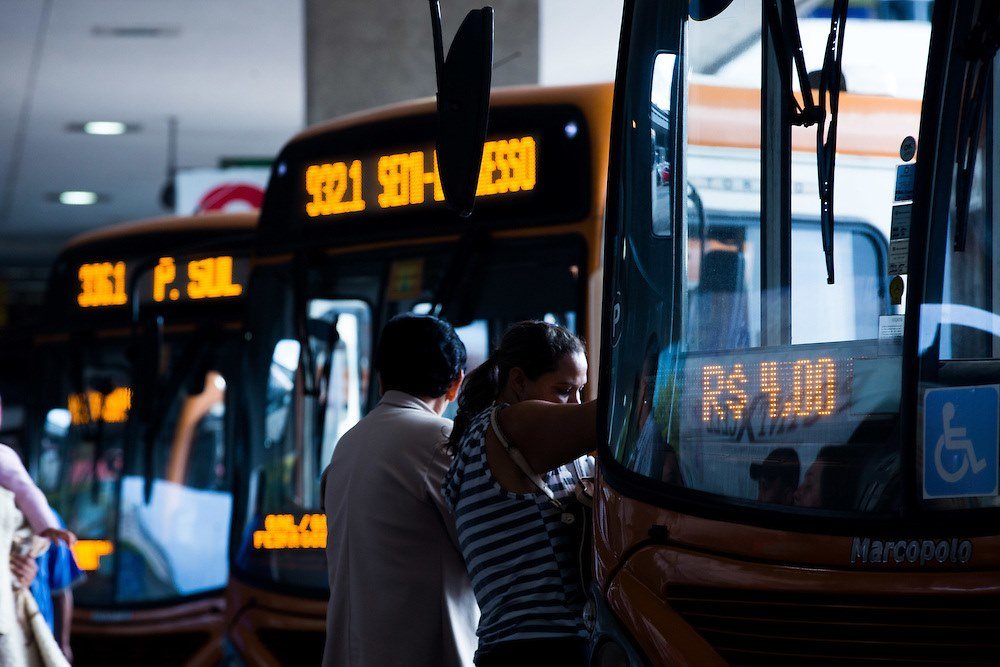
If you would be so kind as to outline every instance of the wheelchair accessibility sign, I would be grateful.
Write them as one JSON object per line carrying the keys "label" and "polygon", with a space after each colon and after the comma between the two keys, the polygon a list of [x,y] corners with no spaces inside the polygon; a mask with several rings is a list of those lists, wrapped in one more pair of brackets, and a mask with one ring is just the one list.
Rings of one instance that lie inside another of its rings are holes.
{"label": "wheelchair accessibility sign", "polygon": [[998,495],[998,413],[1000,409],[1000,385],[944,388],[928,390],[924,399],[924,478],[924,498],[947,498]]}

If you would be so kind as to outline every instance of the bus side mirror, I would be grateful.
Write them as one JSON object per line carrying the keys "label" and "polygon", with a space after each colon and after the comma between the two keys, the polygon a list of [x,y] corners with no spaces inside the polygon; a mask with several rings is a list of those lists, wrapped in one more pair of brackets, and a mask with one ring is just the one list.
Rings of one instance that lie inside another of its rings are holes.
{"label": "bus side mirror", "polygon": [[435,47],[435,60],[437,76],[437,164],[441,185],[447,206],[463,217],[471,216],[477,189],[487,128],[493,53],[493,7],[487,7],[469,12],[460,27],[445,58],[443,54],[440,11],[437,0],[430,0]]}
{"label": "bus side mirror", "polygon": [[704,21],[715,17],[722,13],[734,0],[689,0],[689,16],[696,21]]}

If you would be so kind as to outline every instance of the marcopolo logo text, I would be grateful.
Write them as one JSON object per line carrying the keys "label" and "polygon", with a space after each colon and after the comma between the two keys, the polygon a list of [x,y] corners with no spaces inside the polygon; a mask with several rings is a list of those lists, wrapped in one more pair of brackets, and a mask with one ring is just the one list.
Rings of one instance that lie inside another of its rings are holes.
{"label": "marcopolo logo text", "polygon": [[883,540],[855,537],[852,542],[850,564],[917,564],[922,566],[935,562],[941,564],[949,563],[966,564],[971,561],[973,554],[973,543],[966,539],[934,540]]}

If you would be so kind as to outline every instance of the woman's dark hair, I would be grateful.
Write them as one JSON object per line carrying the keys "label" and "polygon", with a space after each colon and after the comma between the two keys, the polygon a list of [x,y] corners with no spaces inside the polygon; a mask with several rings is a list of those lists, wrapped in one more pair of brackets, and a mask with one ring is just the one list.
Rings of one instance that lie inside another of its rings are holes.
{"label": "woman's dark hair", "polygon": [[383,391],[396,390],[405,392],[414,396],[436,398],[445,394],[450,386],[461,374],[465,367],[467,356],[465,346],[449,323],[433,316],[421,316],[407,313],[392,318],[384,327],[374,355],[373,366],[379,374]]}
{"label": "woman's dark hair", "polygon": [[542,321],[533,320],[513,324],[505,333],[498,348],[482,364],[467,375],[458,398],[458,411],[447,447],[451,453],[457,452],[459,443],[473,418],[492,404],[504,389],[512,369],[520,368],[530,381],[556,370],[559,363],[566,355],[585,352],[584,342],[566,328]]}

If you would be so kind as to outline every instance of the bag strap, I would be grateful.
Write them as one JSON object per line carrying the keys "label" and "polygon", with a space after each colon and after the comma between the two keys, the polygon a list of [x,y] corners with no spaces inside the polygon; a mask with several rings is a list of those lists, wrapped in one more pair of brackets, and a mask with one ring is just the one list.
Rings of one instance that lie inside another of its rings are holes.
{"label": "bag strap", "polygon": [[541,477],[534,471],[518,449],[510,444],[498,423],[497,417],[500,407],[496,406],[491,410],[490,417],[491,427],[510,458],[540,492],[544,494],[561,512],[564,508],[562,503],[557,499],[552,491]]}

